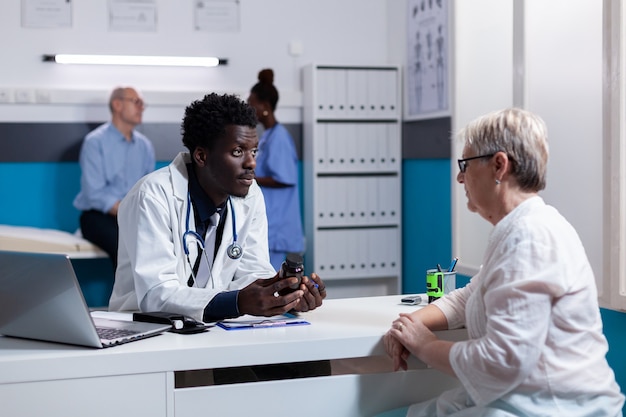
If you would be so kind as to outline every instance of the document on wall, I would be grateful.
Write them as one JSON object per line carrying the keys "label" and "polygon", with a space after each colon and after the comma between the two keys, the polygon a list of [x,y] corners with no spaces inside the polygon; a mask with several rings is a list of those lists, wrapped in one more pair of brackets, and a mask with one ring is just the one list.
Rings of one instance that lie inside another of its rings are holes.
{"label": "document on wall", "polygon": [[21,24],[23,28],[66,28],[72,26],[72,4],[70,0],[22,0],[21,5]]}
{"label": "document on wall", "polygon": [[108,0],[109,16],[109,30],[113,32],[156,32],[157,28],[157,9],[156,0]]}
{"label": "document on wall", "polygon": [[194,8],[194,28],[196,31],[213,32],[238,32],[240,29],[239,8],[240,10],[239,0],[196,0]]}
{"label": "document on wall", "polygon": [[407,101],[405,119],[413,119],[441,117],[449,115],[449,59],[448,0],[437,0],[428,2],[417,0],[407,0],[407,57],[405,75],[405,96]]}

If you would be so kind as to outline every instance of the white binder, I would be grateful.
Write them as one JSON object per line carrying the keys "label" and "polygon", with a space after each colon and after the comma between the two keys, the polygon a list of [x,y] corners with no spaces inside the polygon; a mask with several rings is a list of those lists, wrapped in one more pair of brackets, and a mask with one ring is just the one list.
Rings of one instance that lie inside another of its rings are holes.
{"label": "white binder", "polygon": [[394,122],[387,125],[386,142],[388,157],[387,170],[394,172],[399,171],[401,167],[401,141],[397,140],[399,134],[400,126],[398,122]]}
{"label": "white binder", "polygon": [[318,123],[315,129],[316,140],[313,144],[314,151],[314,157],[313,164],[315,164],[318,172],[326,172],[328,164],[327,159],[327,123]]}

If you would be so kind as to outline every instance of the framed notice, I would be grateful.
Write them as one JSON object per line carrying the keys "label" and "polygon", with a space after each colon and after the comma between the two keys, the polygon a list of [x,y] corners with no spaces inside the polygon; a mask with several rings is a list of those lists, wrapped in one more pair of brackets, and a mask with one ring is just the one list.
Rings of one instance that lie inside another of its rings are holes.
{"label": "framed notice", "polygon": [[21,23],[23,28],[69,28],[72,24],[72,4],[70,0],[22,0],[21,5]]}
{"label": "framed notice", "polygon": [[240,7],[239,0],[195,0],[194,13],[194,28],[197,31],[212,32],[238,32],[240,29]]}
{"label": "framed notice", "polygon": [[156,32],[157,28],[157,6],[155,0],[108,0],[109,31],[114,32]]}
{"label": "framed notice", "polygon": [[404,88],[405,104],[405,119],[422,119],[449,116],[450,112],[449,87],[449,23],[448,0],[407,0],[407,51]]}

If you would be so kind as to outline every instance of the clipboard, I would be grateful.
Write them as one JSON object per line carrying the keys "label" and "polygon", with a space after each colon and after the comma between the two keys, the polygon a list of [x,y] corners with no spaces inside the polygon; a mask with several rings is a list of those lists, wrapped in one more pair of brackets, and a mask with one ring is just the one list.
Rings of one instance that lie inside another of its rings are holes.
{"label": "clipboard", "polygon": [[256,329],[280,327],[285,327],[303,325],[308,325],[311,323],[302,319],[295,315],[286,312],[285,314],[268,317],[261,317],[246,315],[234,319],[224,320],[217,323],[217,326],[228,331],[235,330]]}

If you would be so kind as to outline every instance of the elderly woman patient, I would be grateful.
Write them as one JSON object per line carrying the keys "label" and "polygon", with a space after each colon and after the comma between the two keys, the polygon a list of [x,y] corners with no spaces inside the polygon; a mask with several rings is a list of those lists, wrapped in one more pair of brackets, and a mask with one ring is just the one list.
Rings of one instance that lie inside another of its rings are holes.
{"label": "elderly woman patient", "polygon": [[[408,416],[621,416],[624,399],[605,357],[608,347],[603,333],[594,276],[582,244],[575,230],[556,209],[546,204],[537,192],[545,188],[548,156],[547,129],[541,118],[527,111],[513,108],[490,113],[471,122],[458,134],[464,145],[457,181],[464,186],[469,210],[478,214],[493,225],[481,268],[468,285],[411,314],[400,314],[384,337],[385,349],[393,360],[395,370],[406,369],[408,356],[412,354],[430,366],[458,378],[461,386],[426,402],[413,405],[406,410]],[[431,331],[457,328],[467,326],[470,340],[458,342],[440,341]]]}

